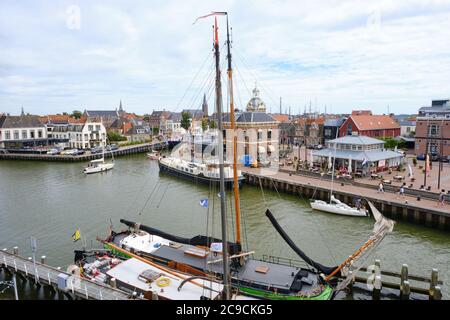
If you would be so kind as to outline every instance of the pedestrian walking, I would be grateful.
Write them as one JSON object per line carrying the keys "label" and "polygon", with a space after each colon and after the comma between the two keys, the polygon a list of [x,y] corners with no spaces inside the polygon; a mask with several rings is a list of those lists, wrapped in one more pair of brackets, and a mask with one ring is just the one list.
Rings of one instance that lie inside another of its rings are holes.
{"label": "pedestrian walking", "polygon": [[384,193],[384,186],[382,182],[380,182],[379,185],[378,189],[378,193]]}
{"label": "pedestrian walking", "polygon": [[400,196],[404,198],[404,193],[405,189],[404,191],[404,186],[401,186],[399,190],[398,196],[397,199],[401,198],[400,197]]}
{"label": "pedestrian walking", "polygon": [[441,192],[439,196],[439,202],[441,206],[445,206],[445,190],[441,190]]}

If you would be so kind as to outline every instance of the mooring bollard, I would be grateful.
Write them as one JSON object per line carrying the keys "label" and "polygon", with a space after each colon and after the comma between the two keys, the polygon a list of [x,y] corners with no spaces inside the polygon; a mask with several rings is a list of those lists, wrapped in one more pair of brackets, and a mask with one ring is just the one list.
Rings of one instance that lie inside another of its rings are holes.
{"label": "mooring bollard", "polygon": [[408,266],[407,264],[403,264],[402,266],[401,273],[400,292],[401,297],[403,294],[404,288],[404,284],[407,280],[408,282]]}
{"label": "mooring bollard", "polygon": [[378,300],[380,299],[382,286],[381,275],[376,275],[374,280],[373,293],[373,298],[374,300]]}
{"label": "mooring bollard", "polygon": [[430,285],[429,293],[429,297],[430,299],[434,299],[436,287],[438,286],[438,269],[434,268],[432,270]]}
{"label": "mooring bollard", "polygon": [[14,248],[13,246],[13,254],[17,256],[19,253],[19,249],[16,245]]}
{"label": "mooring bollard", "polygon": [[441,288],[440,286],[435,286],[434,291],[433,301],[434,300],[440,300],[442,299],[442,295]]}
{"label": "mooring bollard", "polygon": [[375,259],[375,271],[376,275],[380,275],[381,277],[381,262],[378,258],[376,261]]}
{"label": "mooring bollard", "polygon": [[7,248],[3,248],[3,250],[2,251],[6,253],[8,252],[8,249]]}
{"label": "mooring bollard", "polygon": [[110,281],[110,286],[114,288],[116,288],[116,279],[115,278],[111,278]]}
{"label": "mooring bollard", "polygon": [[404,300],[409,300],[410,296],[410,284],[408,280],[405,280],[403,284],[403,290],[401,294],[401,299]]}
{"label": "mooring bollard", "polygon": [[41,264],[45,265],[46,263],[46,256],[44,255],[42,256],[41,257]]}

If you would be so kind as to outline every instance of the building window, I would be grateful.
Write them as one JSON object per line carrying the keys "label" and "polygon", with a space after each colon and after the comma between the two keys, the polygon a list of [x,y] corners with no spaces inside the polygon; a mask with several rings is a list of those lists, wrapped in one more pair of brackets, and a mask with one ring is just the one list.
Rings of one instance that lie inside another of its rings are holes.
{"label": "building window", "polygon": [[42,130],[38,130],[38,138],[42,138],[43,136]]}
{"label": "building window", "polygon": [[27,130],[22,130],[22,139],[27,139]]}
{"label": "building window", "polygon": [[36,131],[32,130],[30,132],[30,137],[31,139],[35,139],[35,132]]}
{"label": "building window", "polygon": [[436,125],[437,124],[433,124],[428,126],[428,135],[432,136],[436,136],[439,135],[440,131],[440,126]]}
{"label": "building window", "polygon": [[429,144],[428,153],[435,154],[439,153],[438,152],[438,143],[434,142],[430,143]]}
{"label": "building window", "polygon": [[14,130],[14,134],[13,132],[14,136],[14,140],[19,140],[19,131],[18,130]]}
{"label": "building window", "polygon": [[347,131],[347,135],[352,135],[353,129],[353,127],[351,123],[349,125],[348,123]]}
{"label": "building window", "polygon": [[89,131],[93,131],[93,125],[89,125],[88,128]]}
{"label": "building window", "polygon": [[324,135],[327,137],[331,137],[332,133],[331,129],[328,128],[324,130]]}
{"label": "building window", "polygon": [[96,125],[96,131],[100,131],[100,125]]}
{"label": "building window", "polygon": [[10,131],[5,131],[5,140],[10,140],[11,138]]}

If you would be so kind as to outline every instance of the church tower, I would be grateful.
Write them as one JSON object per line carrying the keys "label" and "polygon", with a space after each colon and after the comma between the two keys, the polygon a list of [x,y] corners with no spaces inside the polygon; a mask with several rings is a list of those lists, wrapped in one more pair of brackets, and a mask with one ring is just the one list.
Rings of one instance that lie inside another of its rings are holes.
{"label": "church tower", "polygon": [[204,116],[204,117],[208,117],[208,105],[206,99],[206,94],[204,94],[204,97],[202,105],[202,109]]}

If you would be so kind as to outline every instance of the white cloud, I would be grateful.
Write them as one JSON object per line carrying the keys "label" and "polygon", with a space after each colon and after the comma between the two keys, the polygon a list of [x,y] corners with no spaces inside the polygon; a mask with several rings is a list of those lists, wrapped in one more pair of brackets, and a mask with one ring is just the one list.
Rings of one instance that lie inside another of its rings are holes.
{"label": "white cloud", "polygon": [[[278,110],[279,95],[296,112],[311,101],[322,109],[325,104],[336,112],[348,112],[357,107],[372,107],[375,112],[382,113],[387,111],[387,105],[397,112],[412,113],[432,99],[450,96],[448,76],[450,69],[450,42],[447,37],[450,26],[450,3],[446,1],[406,0],[394,1],[382,0],[369,2],[360,0],[288,1],[270,1],[266,0],[209,2],[201,1],[135,1],[131,4],[115,1],[96,3],[81,0],[55,3],[51,1],[31,1],[25,2],[1,1],[0,9],[0,111],[18,113],[22,104],[27,112],[40,113],[70,111],[75,108],[113,108],[121,98],[130,111],[144,113],[163,107],[174,110],[212,47],[212,18],[193,24],[195,18],[213,10],[228,11],[233,29],[234,61],[236,65],[237,102],[245,103],[249,97],[249,91],[257,79],[263,96],[273,110]],[[71,5],[79,5],[81,16],[81,29],[68,30],[66,8]],[[202,88],[202,81],[208,73],[209,61],[180,107],[197,105],[193,98]],[[221,26],[221,40],[224,41],[224,19],[219,19]]]}

